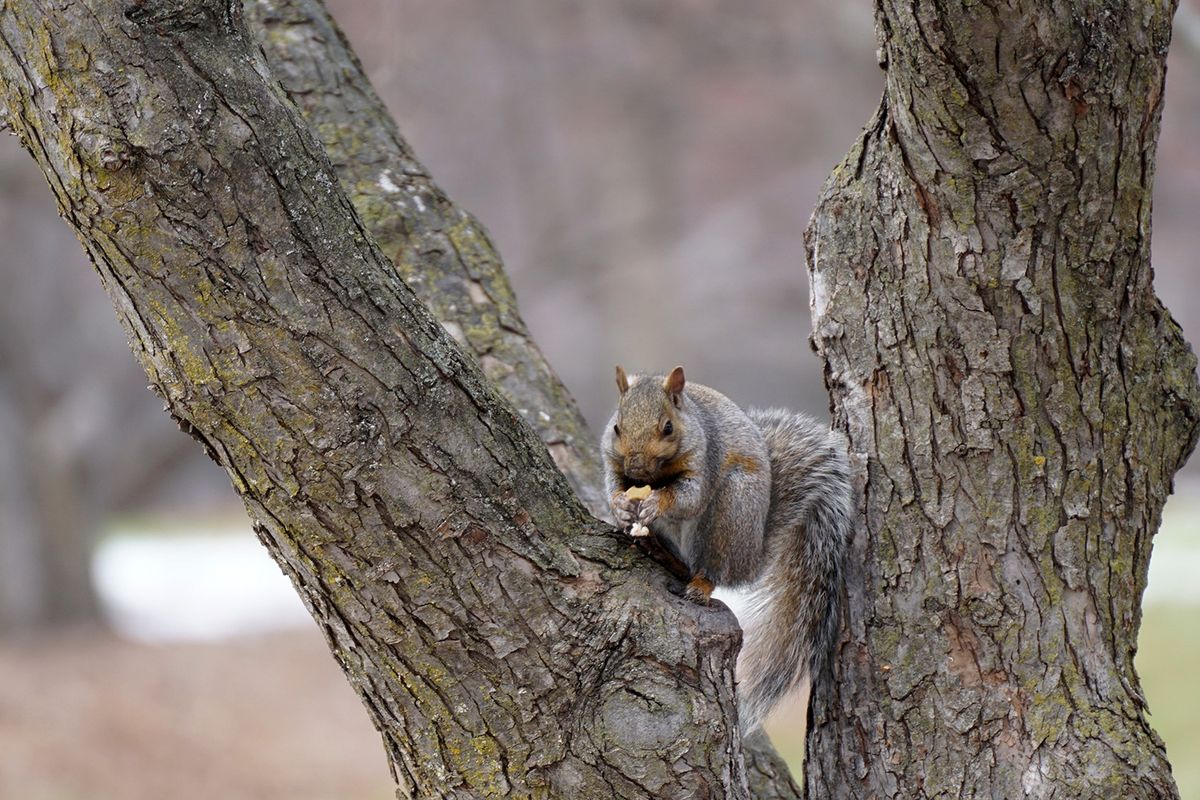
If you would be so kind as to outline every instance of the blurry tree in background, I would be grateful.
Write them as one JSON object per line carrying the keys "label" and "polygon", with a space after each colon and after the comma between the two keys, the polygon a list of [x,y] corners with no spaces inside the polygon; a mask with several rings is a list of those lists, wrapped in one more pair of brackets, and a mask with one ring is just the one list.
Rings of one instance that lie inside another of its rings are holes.
{"label": "blurry tree in background", "polygon": [[0,160],[0,190],[8,200],[0,206],[0,228],[6,231],[0,277],[5,289],[0,295],[0,632],[95,621],[98,609],[90,578],[90,563],[99,525],[113,510],[135,504],[160,491],[177,463],[196,453],[161,413],[161,403],[145,390],[144,377],[129,359],[127,345],[112,324],[111,307],[83,263],[77,241],[65,233],[46,195],[43,180]]}

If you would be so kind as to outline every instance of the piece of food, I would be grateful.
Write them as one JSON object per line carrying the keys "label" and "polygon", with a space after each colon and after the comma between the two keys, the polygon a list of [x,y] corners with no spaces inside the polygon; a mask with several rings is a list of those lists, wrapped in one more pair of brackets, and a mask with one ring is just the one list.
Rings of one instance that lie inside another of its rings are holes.
{"label": "piece of food", "polygon": [[634,523],[630,529],[629,534],[634,537],[644,537],[650,535],[650,529],[646,526],[639,523]]}

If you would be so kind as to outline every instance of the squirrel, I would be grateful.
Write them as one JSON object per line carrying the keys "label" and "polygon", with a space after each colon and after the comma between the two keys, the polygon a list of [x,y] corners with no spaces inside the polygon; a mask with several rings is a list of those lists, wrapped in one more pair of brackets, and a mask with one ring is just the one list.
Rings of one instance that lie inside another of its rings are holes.
{"label": "squirrel", "polygon": [[607,492],[618,524],[633,535],[655,534],[692,573],[684,594],[691,600],[707,603],[714,587],[752,586],[743,647],[737,665],[739,718],[744,735],[756,729],[776,703],[807,676],[815,686],[830,677],[832,652],[840,627],[840,593],[851,522],[850,474],[845,436],[806,416],[779,409],[745,411],[713,388],[686,382],[682,367],[675,367],[668,376],[628,375],[617,365],[618,405],[602,437]]}

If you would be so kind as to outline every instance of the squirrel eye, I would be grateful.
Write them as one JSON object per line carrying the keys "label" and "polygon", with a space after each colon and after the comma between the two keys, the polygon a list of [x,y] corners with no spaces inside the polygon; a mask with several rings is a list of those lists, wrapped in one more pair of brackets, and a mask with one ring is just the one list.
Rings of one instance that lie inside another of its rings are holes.
{"label": "squirrel eye", "polygon": [[672,421],[668,420],[665,424],[663,428],[663,436],[670,436],[673,432],[673,426]]}
{"label": "squirrel eye", "polygon": [[615,435],[619,437],[620,435],[620,431],[619,426],[614,424],[613,429],[614,435]]}

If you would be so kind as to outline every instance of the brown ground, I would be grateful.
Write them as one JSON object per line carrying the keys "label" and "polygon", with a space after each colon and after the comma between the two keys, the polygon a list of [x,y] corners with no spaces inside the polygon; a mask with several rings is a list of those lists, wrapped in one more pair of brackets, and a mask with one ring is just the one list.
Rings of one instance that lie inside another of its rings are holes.
{"label": "brown ground", "polygon": [[229,643],[152,646],[130,644],[99,633],[0,641],[0,797],[4,800],[184,800],[218,798],[233,800],[380,800],[394,796],[382,745],[362,708],[315,630]]}
{"label": "brown ground", "polygon": [[[137,645],[98,633],[0,640],[0,800],[328,800],[383,800],[395,797],[380,739],[316,630],[210,644]],[[798,761],[803,751],[803,727],[791,729],[787,721],[804,719],[799,697],[772,721],[771,731],[782,753]]]}

